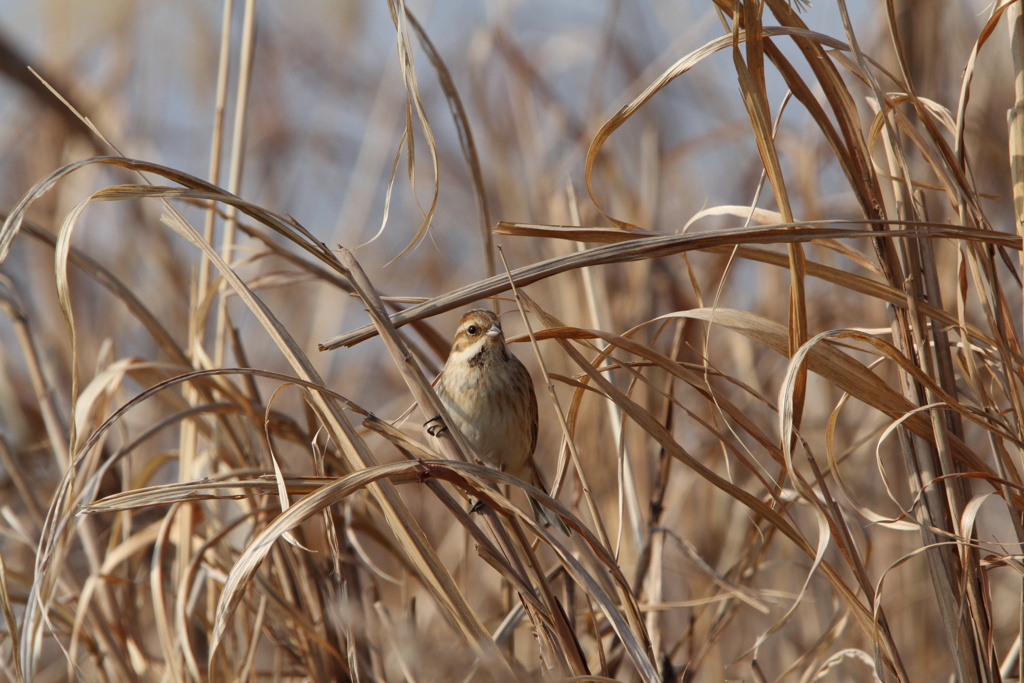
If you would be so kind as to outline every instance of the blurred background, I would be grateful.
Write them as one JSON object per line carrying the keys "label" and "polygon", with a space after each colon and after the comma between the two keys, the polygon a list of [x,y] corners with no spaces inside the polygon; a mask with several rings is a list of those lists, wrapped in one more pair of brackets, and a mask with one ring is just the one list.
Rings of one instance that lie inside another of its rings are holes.
{"label": "blurred background", "polygon": [[[439,198],[428,236],[391,267],[384,267],[410,242],[430,204],[433,176],[424,142],[417,140],[417,193],[413,194],[401,157],[385,228],[381,231],[389,178],[405,124],[405,98],[388,7],[384,1],[315,2],[297,12],[276,3],[259,3],[239,196],[295,218],[327,245],[354,248],[381,291],[398,296],[430,296],[486,276],[477,204],[445,98],[425,56],[418,56],[420,94],[438,147]],[[560,224],[570,221],[568,189],[576,193],[583,225],[605,223],[586,196],[582,160],[596,128],[670,64],[723,32],[715,9],[704,2],[466,2],[408,4],[445,61],[463,102],[478,147],[492,220]],[[99,129],[121,152],[208,179],[223,6],[212,2],[5,2],[0,7],[0,33],[5,47],[1,88],[0,202],[10,209],[31,185],[64,163],[110,152],[25,68],[30,65]],[[612,215],[651,230],[674,232],[702,207],[751,204],[762,172],[728,51],[723,49],[671,84],[616,133],[608,148],[616,167],[596,180],[603,207]],[[105,205],[88,209],[74,240],[150,302],[169,288],[185,291],[197,253],[164,230],[134,221],[112,220]],[[960,77],[985,18],[985,2],[951,2],[932,21],[914,21],[920,2],[894,4],[907,52],[917,93],[950,107],[959,96]],[[777,131],[796,214],[803,220],[855,217],[858,212],[837,164],[803,107],[789,107]],[[978,60],[965,131],[979,185],[992,195],[1007,197],[1005,112],[1012,103],[1004,31],[996,31]],[[326,285],[301,286],[266,295],[289,328],[311,345],[366,322],[359,306]],[[20,240],[3,271],[42,305],[50,294],[47,251]],[[777,320],[786,299],[751,286],[759,266],[738,264],[723,287],[721,305],[758,308]],[[889,67],[884,3],[851,3],[850,12],[862,49]],[[68,208],[104,183],[87,172],[74,176],[33,207],[33,217],[53,229]],[[621,330],[655,316],[670,285],[655,278],[648,301],[609,301]],[[112,332],[120,315],[89,281],[80,282],[83,317]],[[810,29],[843,40],[843,25],[834,2],[800,6]],[[561,244],[538,241],[508,245],[524,253],[511,267],[558,254]],[[116,337],[119,353],[152,353],[144,334]],[[773,111],[786,95],[783,81],[770,69],[766,81]],[[337,352],[317,357],[328,380],[349,362]],[[1012,220],[1009,202],[990,200],[987,208],[993,224]],[[232,63],[226,117],[230,136],[238,65]],[[60,356],[60,318],[42,323]],[[273,367],[275,350],[252,348],[253,361]],[[239,50],[242,7],[233,14],[233,51]],[[185,323],[186,309],[160,311],[176,327]],[[377,366],[365,359],[350,366],[375,375]],[[219,184],[226,187],[229,159],[223,154]],[[566,307],[560,311],[567,322],[582,322]],[[786,55],[798,52],[789,41],[778,41]],[[0,322],[4,341],[12,341],[10,325]],[[100,344],[106,335],[96,334],[81,342]],[[707,218],[694,229],[715,227]],[[386,397],[391,387],[373,383]]]}
{"label": "blurred background", "polygon": [[[250,202],[293,218],[329,247],[351,248],[378,290],[407,304],[490,276],[478,193],[436,71],[421,46],[413,52],[417,89],[436,149],[436,179],[428,138],[417,120],[414,139],[403,138],[408,116],[418,117],[402,77],[394,23],[386,0],[311,0],[301,3],[258,2],[236,194]],[[599,127],[676,61],[729,30],[711,2],[450,0],[406,3],[449,71],[477,147],[490,222],[608,226],[585,184],[585,154]],[[63,165],[93,156],[119,154],[160,164],[229,187],[243,28],[243,2],[231,10],[224,151],[213,175],[211,161],[224,4],[207,1],[107,0],[0,0],[0,208],[6,215],[35,183]],[[593,173],[595,199],[606,214],[653,232],[708,231],[745,224],[734,214],[690,219],[704,208],[726,206],[777,208],[758,151],[729,46],[667,85],[605,143]],[[567,324],[619,334],[667,313],[717,305],[787,324],[790,291],[785,269],[717,252],[602,266],[588,285],[575,270],[526,288],[531,297]],[[379,339],[323,353],[316,345],[369,322],[363,302],[240,238],[232,263],[299,343],[331,388],[385,419],[395,419],[413,402]],[[75,226],[71,244],[128,287],[184,348],[188,346],[200,252],[160,223],[161,205],[148,201],[90,203]],[[0,431],[9,453],[0,469],[1,546],[13,595],[25,595],[32,578],[34,528],[14,523],[32,506],[44,514],[62,472],[52,456],[19,330],[10,314],[0,316]],[[663,522],[673,532],[664,563],[664,602],[698,600],[715,582],[692,558],[691,551],[724,576],[749,543],[749,510],[685,471],[670,479]],[[682,680],[685,661],[700,661],[692,680],[750,679],[747,653],[800,591],[811,562],[791,549],[771,549],[755,587],[774,602],[771,614],[754,614],[722,640],[712,608],[666,607],[664,653]],[[992,8],[984,1],[899,0],[890,4],[917,96],[956,116],[964,70]],[[1000,24],[978,54],[964,124],[964,144],[985,215],[994,230],[1014,233],[1005,116],[1014,99],[1006,28]],[[766,79],[770,111],[779,118],[775,138],[795,217],[801,221],[862,218],[859,205],[825,138],[806,110],[788,97],[784,80],[770,67]],[[71,409],[71,346],[54,285],[54,249],[45,238],[22,231],[0,269],[4,285],[28,314],[38,359],[66,429]],[[583,402],[579,443],[613,538],[625,529],[621,564],[632,569],[643,549],[619,516],[617,458],[628,460],[643,506],[659,478],[658,449],[640,429],[619,429],[602,401]],[[676,360],[710,367],[744,385],[723,389],[771,438],[777,438],[776,402],[788,359],[740,335],[691,323],[680,329]],[[120,359],[176,362],[89,269],[70,271],[80,382],[86,386]],[[912,558],[886,576],[883,604],[913,680],[944,679],[952,668],[923,559]],[[912,503],[892,441],[877,442],[889,419],[860,405],[837,418],[849,488],[882,515],[899,515],[881,480],[907,508]],[[804,680],[798,664],[829,629],[839,629],[821,652],[872,646],[854,625],[843,623],[832,588],[818,575],[797,618],[759,654],[768,679]],[[750,438],[733,435],[711,401],[686,386],[668,392],[707,422],[700,426],[680,414],[670,427],[680,446],[740,487],[750,484],[721,442],[729,440],[775,478],[779,469]],[[809,330],[889,328],[886,306],[819,280],[808,278]],[[110,184],[140,182],[127,171],[93,165],[64,178],[27,211],[31,223],[54,234],[74,206]],[[885,2],[854,2],[848,9],[859,47],[883,68],[898,74]],[[227,310],[245,348],[245,361],[230,353],[228,363],[289,374],[290,367],[243,303],[229,296]],[[857,534],[874,580],[920,545],[919,537],[863,523]],[[1006,569],[992,584],[995,649],[1005,656],[1019,633],[1020,583]],[[801,434],[823,460],[826,427],[843,391],[812,375]],[[427,495],[407,494],[422,526],[455,566],[478,566],[448,534],[451,523]],[[496,236],[512,269],[578,251],[575,241]],[[853,255],[824,244],[806,247],[815,262],[871,278],[879,273],[868,240],[852,240]],[[810,30],[849,42],[836,2],[794,4]],[[540,457],[547,478],[553,475],[561,433],[543,394]],[[948,309],[954,313],[959,249],[952,240],[935,246]],[[166,406],[144,404],[121,420],[109,438],[122,444],[166,412]],[[288,443],[277,455],[290,473],[312,473],[308,444]],[[1007,511],[983,509],[988,543],[1012,540]],[[139,450],[137,466],[174,450],[180,436],[172,428]],[[292,388],[273,398],[273,408],[305,424],[303,396]],[[941,192],[925,192],[924,209],[935,224],[958,218]],[[871,88],[842,72],[863,122],[872,121]],[[552,345],[542,345],[549,373],[571,376],[580,371]],[[497,592],[473,585],[489,626],[502,615]],[[673,351],[672,334],[651,325],[638,338],[666,355]],[[833,680],[867,680],[864,663],[839,659]],[[791,39],[776,44],[811,84],[814,76]],[[430,319],[438,337],[449,340],[461,308]],[[33,477],[36,502],[23,500],[9,465]],[[917,154],[909,172],[927,188],[941,183]],[[117,148],[112,150],[42,84],[42,78]],[[113,406],[146,388],[144,378],[126,377]],[[1008,286],[1007,307],[1020,330],[1020,289]],[[527,344],[515,347],[545,392],[538,365]],[[205,209],[182,203],[177,207],[201,231]],[[149,483],[178,481],[171,457]],[[399,459],[381,440],[367,436],[381,461]],[[504,318],[508,337],[525,332],[517,313]],[[445,356],[424,351],[424,367],[437,372]],[[660,402],[658,390],[640,385],[637,400]],[[255,379],[266,399],[281,383]],[[436,209],[419,236],[437,181]],[[985,321],[972,299],[965,320]],[[896,387],[895,370],[884,366],[876,372]],[[813,541],[814,518],[796,513]],[[574,388],[558,383],[563,408]],[[623,391],[631,387],[629,375],[613,379]],[[571,484],[567,500],[579,505],[579,490]],[[199,324],[211,333],[215,315]]]}

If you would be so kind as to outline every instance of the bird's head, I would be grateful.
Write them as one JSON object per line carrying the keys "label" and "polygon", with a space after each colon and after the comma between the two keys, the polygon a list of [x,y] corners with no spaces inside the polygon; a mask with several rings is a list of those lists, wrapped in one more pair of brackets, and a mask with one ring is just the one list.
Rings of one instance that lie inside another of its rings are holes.
{"label": "bird's head", "polygon": [[453,357],[459,357],[472,358],[481,352],[487,353],[491,351],[505,351],[505,342],[499,318],[491,311],[479,309],[466,312],[461,318],[458,325],[451,352]]}

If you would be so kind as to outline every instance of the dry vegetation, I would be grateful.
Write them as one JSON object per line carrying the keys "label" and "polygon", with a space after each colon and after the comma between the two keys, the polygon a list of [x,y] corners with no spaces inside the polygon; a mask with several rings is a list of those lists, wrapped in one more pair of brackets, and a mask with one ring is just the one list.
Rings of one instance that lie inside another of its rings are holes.
{"label": "dry vegetation", "polygon": [[[1019,3],[944,3],[940,19],[928,0],[880,2],[849,17],[843,0],[809,9],[785,0],[674,3],[512,4],[489,15],[371,0],[293,9],[238,2],[218,47],[217,12],[193,7],[195,26],[158,3],[127,3],[80,36],[54,14],[49,33],[79,46],[37,64],[69,104],[50,97],[15,54],[0,54],[11,94],[5,117],[0,245],[0,679],[16,681],[380,680],[865,681],[1020,681],[1024,520],[1024,358],[1020,347],[1024,107],[1024,40]],[[437,400],[430,389],[460,311],[493,304],[537,381],[543,427],[538,457],[571,537],[535,525],[516,480],[466,460],[451,440],[433,452],[419,425]],[[175,135],[146,137],[154,110],[173,123]],[[173,63],[162,81],[142,78],[159,59]],[[390,51],[386,68],[358,48]],[[470,497],[489,503],[480,514],[466,514]]]}

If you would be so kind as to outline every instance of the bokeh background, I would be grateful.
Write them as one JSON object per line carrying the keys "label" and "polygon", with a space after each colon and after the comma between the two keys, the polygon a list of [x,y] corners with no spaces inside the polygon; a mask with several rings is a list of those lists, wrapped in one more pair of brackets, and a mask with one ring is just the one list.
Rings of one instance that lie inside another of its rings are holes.
{"label": "bokeh background", "polygon": [[[350,248],[377,289],[400,309],[501,272],[484,234],[498,222],[606,227],[610,216],[647,231],[708,233],[751,223],[740,211],[698,213],[717,206],[779,208],[763,169],[731,46],[709,55],[642,105],[604,144],[587,185],[586,153],[602,125],[679,59],[730,31],[734,18],[710,1],[455,1],[406,4],[449,71],[475,145],[483,185],[477,188],[438,72],[407,22],[396,25],[386,0],[257,2],[251,30],[241,1],[228,6],[214,2],[0,0],[0,208],[6,216],[35,183],[63,165],[98,155],[119,155],[163,165],[234,190],[245,200],[295,220],[329,248]],[[244,303],[227,290],[223,300],[238,341],[217,342],[217,303],[201,318],[194,291],[203,267],[199,250],[159,221],[166,210],[158,200],[91,202],[74,225],[71,246],[93,261],[68,272],[77,335],[72,346],[55,284],[53,236],[74,206],[108,185],[141,182],[126,169],[93,164],[65,177],[33,204],[1,267],[6,315],[0,316],[0,543],[13,617],[21,622],[41,568],[37,561],[65,464],[52,441],[77,421],[80,440],[113,411],[181,365],[96,274],[102,269],[139,299],[197,367],[239,366],[291,375],[291,365]],[[560,378],[554,384],[564,411],[578,399],[574,436],[619,563],[633,583],[652,638],[651,658],[665,680],[865,680],[882,656],[816,563],[730,495],[678,464],[666,470],[664,450],[615,405]],[[332,634],[339,651],[303,665],[310,636],[286,620],[260,631],[254,594],[238,618],[273,648],[247,656],[244,639],[232,645],[250,680],[276,676],[441,680],[474,661],[446,617],[375,523],[371,497],[361,493],[333,512],[344,548],[331,549],[317,518],[302,528],[314,554],[300,580],[333,582],[314,624],[341,619]],[[958,117],[966,68],[971,76],[961,139],[984,228],[1015,236],[1006,112],[1014,105],[1013,62],[1004,19],[984,33],[994,8],[986,2],[850,2],[850,24],[884,91],[897,98],[885,70],[909,82],[940,123]],[[72,577],[56,593],[70,611],[41,635],[34,680],[187,677],[170,663],[149,595],[155,551],[132,532],[158,524],[168,508],[152,505],[127,522],[99,514],[89,543],[71,531],[61,566],[47,575]],[[888,679],[944,680],[957,670],[918,530],[882,526],[850,500],[892,520],[918,505],[887,416],[854,400],[833,417],[846,491],[837,495],[885,612],[904,670],[878,665]],[[786,268],[712,250],[571,271],[528,286],[524,291],[563,324],[619,335],[669,313],[720,306],[789,325],[790,281]],[[264,243],[240,235],[231,264],[282,323],[330,387],[386,421],[399,417],[415,400],[379,338],[322,353],[317,345],[369,322],[364,302],[338,283],[289,262]],[[771,498],[752,473],[760,472],[814,547],[820,521],[760,444],[705,393],[642,366],[650,382],[610,370],[609,380],[664,421],[678,445],[735,486]],[[694,320],[643,326],[637,341],[713,379],[715,391],[778,443],[778,399],[789,360],[761,340]],[[764,86],[793,214],[799,222],[864,219],[849,180],[814,120],[769,65]],[[255,411],[230,439],[200,428],[196,460],[182,472],[183,431],[171,426],[137,447],[95,496],[244,469],[271,471],[261,412]],[[981,561],[989,621],[978,637],[1014,680],[1021,621],[1019,511],[1012,502],[983,502],[993,486],[968,485],[977,516]],[[963,243],[936,239],[932,256],[948,314],[1013,338],[1021,326],[1018,254],[993,258],[994,291],[970,282]],[[489,631],[518,603],[432,494],[406,486],[401,495]],[[301,391],[273,378],[225,379],[294,423],[273,453],[287,474],[344,473]],[[892,340],[887,303],[826,279],[806,279],[808,334],[850,327]],[[1016,433],[1014,368],[957,379],[966,404]],[[826,471],[827,427],[844,394],[836,383],[811,374],[799,434]],[[912,152],[907,167],[927,222],[967,226],[927,155]],[[869,239],[806,244],[810,261],[880,282],[883,277]],[[191,398],[177,387],[175,399],[145,401],[116,420],[96,458],[108,457]],[[512,269],[593,247],[596,242],[494,234]],[[115,585],[105,604],[82,607],[83,633],[110,627],[124,648],[119,666],[102,638],[84,637],[70,672],[60,646],[73,642],[74,606],[99,575]],[[529,343],[514,347],[533,372],[543,408],[538,461],[550,482],[564,438]],[[410,335],[418,360],[432,377],[464,303],[429,317],[432,334]],[[506,653],[523,677],[569,675],[542,655],[524,618]],[[195,585],[188,613],[212,615],[220,579],[248,538],[240,532]],[[640,680],[609,632],[580,646],[594,674]],[[837,2],[794,3],[809,30],[850,43]],[[833,52],[867,137],[874,115],[872,89],[856,77],[854,56]],[[990,432],[968,424],[965,441],[984,460],[1020,462],[1018,445],[992,446]],[[194,543],[210,538],[229,515],[230,503],[195,504]],[[876,138],[870,148],[890,218],[898,212],[884,145]],[[549,375],[581,378],[580,369],[552,340],[540,344]],[[793,39],[773,40],[822,102],[825,95]],[[103,395],[93,413],[72,415],[73,367],[81,384]],[[590,522],[579,480],[570,474],[562,501]],[[908,149],[934,134],[915,118],[899,124]],[[361,429],[378,462],[402,459],[385,439]],[[822,555],[851,586],[858,581],[837,545]],[[15,673],[15,639],[0,634],[0,672]],[[174,204],[201,233],[208,213],[197,201]],[[247,34],[252,40],[248,98],[237,100]],[[222,127],[217,126],[218,59],[228,59]],[[191,644],[202,662],[210,623],[196,617]],[[139,544],[114,571],[102,563],[131,538]],[[873,371],[899,391],[896,365],[886,361]],[[526,332],[517,312],[504,317],[508,337]],[[352,574],[331,573],[329,556],[344,555]],[[278,249],[309,258],[283,236],[269,236]],[[847,351],[867,365],[880,355],[862,346]],[[210,165],[216,129],[222,132],[219,164]],[[422,438],[419,411],[402,427]],[[387,606],[397,624],[387,627],[374,605]],[[502,677],[479,660],[472,675]],[[402,44],[415,45],[405,70],[399,57]],[[894,55],[894,31],[905,58],[905,74]],[[69,107],[91,120],[101,140]]]}

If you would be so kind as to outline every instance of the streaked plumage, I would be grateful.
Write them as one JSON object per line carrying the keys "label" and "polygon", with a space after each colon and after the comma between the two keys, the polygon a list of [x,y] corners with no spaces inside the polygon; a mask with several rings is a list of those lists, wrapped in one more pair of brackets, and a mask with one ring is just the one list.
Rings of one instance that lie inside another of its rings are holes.
{"label": "streaked plumage", "polygon": [[[538,406],[531,376],[526,368],[507,348],[498,317],[490,311],[478,309],[466,312],[460,320],[449,356],[436,385],[437,392],[457,428],[464,436],[477,457],[485,463],[540,488],[545,489],[532,459],[538,436]],[[537,520],[547,525],[552,517],[560,527],[564,528],[557,516],[547,512],[531,497],[531,503]],[[439,425],[435,424],[430,430],[433,435]]]}

